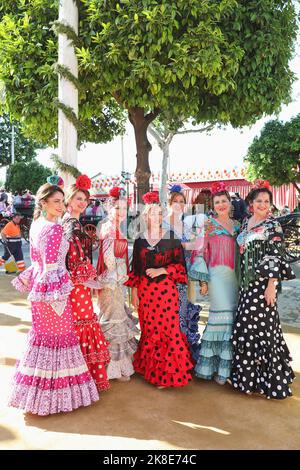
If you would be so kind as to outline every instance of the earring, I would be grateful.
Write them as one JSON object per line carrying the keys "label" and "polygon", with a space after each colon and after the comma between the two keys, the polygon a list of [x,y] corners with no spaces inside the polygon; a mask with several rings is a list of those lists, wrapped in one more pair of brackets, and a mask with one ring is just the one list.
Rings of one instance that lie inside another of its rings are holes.
{"label": "earring", "polygon": [[44,208],[42,211],[42,215],[45,219],[47,215],[47,212]]}

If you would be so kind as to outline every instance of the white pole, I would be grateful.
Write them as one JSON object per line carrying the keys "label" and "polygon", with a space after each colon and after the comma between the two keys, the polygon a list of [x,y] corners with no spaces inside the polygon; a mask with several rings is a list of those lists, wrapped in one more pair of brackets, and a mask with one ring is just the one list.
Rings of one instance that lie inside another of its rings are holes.
{"label": "white pole", "polygon": [[11,140],[11,163],[14,164],[15,162],[15,132],[14,125],[12,125]]}
{"label": "white pole", "polygon": [[125,166],[124,149],[124,136],[122,133],[121,138],[121,149],[122,165],[122,174],[125,170]]}
{"label": "white pole", "polygon": [[[77,167],[77,130],[73,124],[67,118],[61,110],[58,111],[58,153],[61,161],[71,165]],[[58,63],[69,68],[72,74],[77,78],[78,76],[78,64],[73,45],[65,34],[59,33],[59,40]],[[58,95],[59,101],[66,105],[71,107],[78,117],[78,91],[71,81],[59,76],[59,86]],[[76,3],[72,0],[60,0],[59,7],[59,22],[71,26],[78,35],[78,9]],[[64,180],[66,187],[74,182],[74,177],[67,173],[61,175]]]}

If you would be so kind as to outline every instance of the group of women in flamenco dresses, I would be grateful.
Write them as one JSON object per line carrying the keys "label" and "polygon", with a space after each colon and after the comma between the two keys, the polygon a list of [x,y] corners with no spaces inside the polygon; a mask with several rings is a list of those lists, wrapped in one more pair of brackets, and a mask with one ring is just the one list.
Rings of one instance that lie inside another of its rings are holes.
{"label": "group of women in flamenco dresses", "polygon": [[[128,261],[128,243],[124,226],[127,214],[127,198],[122,188],[113,188],[110,192],[108,217],[97,229],[99,248],[97,268],[92,264],[92,241],[82,228],[79,219],[88,204],[91,181],[83,174],[64,194],[59,177],[53,176],[37,192],[35,214],[30,233],[31,266],[12,281],[20,292],[28,292],[32,313],[32,325],[25,353],[17,365],[9,404],[30,413],[41,415],[70,411],[98,400],[100,392],[109,388],[109,380],[128,381],[135,371],[158,388],[187,386],[193,376],[223,384],[229,382],[234,388],[246,393],[259,393],[269,398],[284,398],[291,395],[290,384],[295,377],[289,363],[291,359],[283,338],[277,307],[277,294],[281,281],[295,277],[285,258],[282,229],[277,221],[269,216],[273,195],[266,183],[252,189],[247,198],[252,215],[240,225],[232,219],[230,197],[223,183],[214,184],[212,188],[213,216],[201,218],[204,222],[197,226],[184,216],[185,197],[179,185],[170,189],[169,214],[164,217],[157,191],[144,194],[144,207],[141,223],[142,227],[134,242],[131,266]],[[192,302],[187,288],[188,280],[199,282],[201,295],[209,295],[210,305],[208,321],[201,340],[198,329],[200,307]],[[131,304],[138,313],[138,319],[133,315],[126,302],[126,290],[131,287]],[[97,293],[99,317],[95,314],[91,292]]]}

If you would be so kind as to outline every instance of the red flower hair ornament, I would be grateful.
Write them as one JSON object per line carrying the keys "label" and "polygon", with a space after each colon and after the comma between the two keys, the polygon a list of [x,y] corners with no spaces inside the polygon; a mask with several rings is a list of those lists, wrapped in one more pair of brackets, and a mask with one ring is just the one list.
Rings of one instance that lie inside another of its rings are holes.
{"label": "red flower hair ornament", "polygon": [[77,177],[75,184],[78,189],[84,190],[88,191],[91,187],[92,183],[91,184],[91,179],[86,175],[81,175]]}
{"label": "red flower hair ornament", "polygon": [[109,190],[109,196],[115,199],[119,199],[121,197],[125,196],[126,193],[124,189],[120,187],[114,187]]}
{"label": "red flower hair ornament", "polygon": [[261,189],[265,188],[266,189],[271,190],[270,184],[269,181],[265,180],[258,179],[254,181],[252,189]]}
{"label": "red flower hair ornament", "polygon": [[221,192],[226,191],[226,186],[224,182],[213,182],[211,188],[211,192],[213,196]]}
{"label": "red flower hair ornament", "polygon": [[147,204],[158,204],[160,203],[159,198],[159,192],[157,191],[152,191],[144,194],[142,198],[144,203]]}

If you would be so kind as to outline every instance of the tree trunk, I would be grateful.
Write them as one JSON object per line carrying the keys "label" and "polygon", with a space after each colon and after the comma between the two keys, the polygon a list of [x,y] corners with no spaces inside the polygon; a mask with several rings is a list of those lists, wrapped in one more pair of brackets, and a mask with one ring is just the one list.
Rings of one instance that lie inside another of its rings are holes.
{"label": "tree trunk", "polygon": [[149,153],[152,149],[152,148],[147,136],[147,128],[151,121],[145,116],[144,109],[137,107],[129,108],[128,111],[129,119],[132,124],[134,128],[136,145],[136,152],[137,164],[135,174],[137,182],[137,189],[138,203],[142,203],[142,197],[145,193],[149,191],[149,181],[151,174],[149,163]]}
{"label": "tree trunk", "polygon": [[169,152],[170,144],[174,135],[175,134],[170,132],[165,140],[163,145],[162,148],[163,153],[162,166],[161,178],[160,191],[160,200],[163,206],[166,207],[167,205],[167,181],[169,176],[168,173]]}
{"label": "tree trunk", "polygon": [[[73,124],[59,108],[58,115],[58,153],[61,161],[77,168],[77,130]],[[65,34],[59,33],[59,40],[58,63],[69,68],[72,74],[78,78],[78,66],[77,59],[74,48]],[[59,101],[66,105],[71,107],[78,117],[78,91],[72,82],[59,75],[59,86],[58,95]],[[78,9],[76,3],[72,0],[61,0],[59,4],[59,21],[72,27],[78,35]],[[74,178],[70,173],[63,172],[62,176],[66,187],[74,182]]]}
{"label": "tree trunk", "polygon": [[300,194],[300,188],[296,182],[294,181],[292,181],[292,183],[298,193]]}

